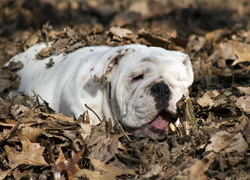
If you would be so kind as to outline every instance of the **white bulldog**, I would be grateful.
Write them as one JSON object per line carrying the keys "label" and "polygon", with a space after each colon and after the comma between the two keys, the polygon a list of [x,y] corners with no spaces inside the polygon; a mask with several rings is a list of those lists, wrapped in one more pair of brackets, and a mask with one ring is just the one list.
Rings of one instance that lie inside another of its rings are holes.
{"label": "white bulldog", "polygon": [[[49,103],[50,107],[57,112],[61,112],[67,115],[77,117],[82,114],[87,110],[85,104],[95,111],[102,118],[111,119],[115,125],[114,119],[117,118],[127,130],[133,133],[138,137],[146,137],[152,132],[158,134],[167,134],[169,131],[169,123],[176,121],[177,110],[176,103],[184,96],[189,96],[188,87],[193,83],[193,73],[190,60],[187,54],[176,51],[171,51],[156,47],[149,47],[142,45],[128,45],[116,47],[99,46],[93,47],[85,47],[68,54],[56,54],[43,60],[36,59],[36,54],[46,47],[46,43],[41,43],[33,46],[24,52],[13,57],[11,61],[21,61],[25,66],[17,72],[21,79],[21,83],[18,91],[24,91],[29,94],[33,94],[33,90]],[[91,124],[96,124],[100,122],[94,113],[89,112],[90,116]],[[50,67],[45,66],[53,59],[54,65]]]}

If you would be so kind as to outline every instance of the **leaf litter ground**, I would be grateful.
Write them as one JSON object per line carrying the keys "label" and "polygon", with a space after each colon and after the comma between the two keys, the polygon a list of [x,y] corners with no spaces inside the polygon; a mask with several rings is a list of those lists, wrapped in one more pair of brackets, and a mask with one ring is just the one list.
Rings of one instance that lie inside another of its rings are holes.
{"label": "leaf litter ground", "polygon": [[[173,132],[165,141],[155,141],[147,139],[136,139],[128,133],[124,132],[118,127],[112,129],[109,121],[102,121],[99,125],[91,127],[88,123],[87,112],[77,119],[54,113],[49,104],[36,94],[32,97],[22,93],[12,98],[8,98],[8,91],[17,88],[20,80],[15,72],[23,66],[18,63],[1,69],[0,78],[0,160],[0,179],[202,179],[250,179],[249,171],[250,167],[250,69],[250,44],[249,13],[250,5],[248,1],[229,1],[225,5],[224,1],[180,1],[176,2],[168,1],[89,1],[64,1],[60,0],[14,1],[3,0],[0,10],[0,67],[14,55],[41,41],[53,42],[52,47],[43,50],[36,56],[41,59],[53,53],[68,53],[85,46],[104,45],[114,46],[127,44],[138,43],[182,51],[189,54],[194,69],[195,79],[189,99],[183,100],[178,103],[182,124],[177,127],[172,127]],[[46,66],[53,66],[53,59]]]}

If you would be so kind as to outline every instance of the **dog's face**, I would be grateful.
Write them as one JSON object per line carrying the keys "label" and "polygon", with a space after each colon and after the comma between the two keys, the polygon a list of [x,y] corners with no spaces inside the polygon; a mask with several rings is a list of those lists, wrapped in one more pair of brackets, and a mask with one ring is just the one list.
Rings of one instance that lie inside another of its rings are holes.
{"label": "dog's face", "polygon": [[118,118],[126,129],[138,137],[146,137],[153,133],[159,136],[166,135],[169,131],[169,123],[174,122],[176,118],[177,109],[176,104],[183,96],[188,96],[188,87],[193,83],[193,74],[190,62],[188,56],[180,52],[172,51],[168,51],[161,48],[150,47],[150,48],[143,46],[143,48],[131,47],[120,51],[120,56],[116,56],[116,62],[112,64],[112,71],[110,70],[106,80],[111,82],[112,90],[111,88],[112,103]]}

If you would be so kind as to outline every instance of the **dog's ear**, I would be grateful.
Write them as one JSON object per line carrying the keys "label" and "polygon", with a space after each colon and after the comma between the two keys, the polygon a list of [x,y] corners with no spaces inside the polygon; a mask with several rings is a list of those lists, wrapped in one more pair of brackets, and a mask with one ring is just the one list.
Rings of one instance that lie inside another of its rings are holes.
{"label": "dog's ear", "polygon": [[182,57],[181,59],[183,63],[186,67],[187,68],[186,71],[187,69],[188,79],[188,86],[191,86],[193,82],[194,78],[194,76],[192,67],[191,62],[188,55],[183,53],[181,53],[181,57]]}
{"label": "dog's ear", "polygon": [[105,54],[103,56],[98,62],[97,64],[93,66],[90,70],[90,75],[93,80],[96,84],[101,84],[105,78],[106,80],[109,73],[110,74],[111,71],[115,69],[122,57],[126,54],[134,51],[134,49],[130,48],[125,48],[123,49],[114,49],[109,51]]}

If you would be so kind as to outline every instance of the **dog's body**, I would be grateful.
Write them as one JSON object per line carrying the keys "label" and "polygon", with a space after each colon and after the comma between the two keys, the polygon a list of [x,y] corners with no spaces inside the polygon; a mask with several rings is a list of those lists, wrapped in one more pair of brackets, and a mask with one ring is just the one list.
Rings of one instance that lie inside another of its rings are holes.
{"label": "dog's body", "polygon": [[[126,129],[130,130],[138,136],[145,136],[150,129],[168,130],[168,124],[176,114],[176,103],[184,96],[188,96],[188,87],[193,83],[193,73],[190,61],[187,55],[176,51],[168,51],[164,49],[156,47],[148,47],[141,45],[130,45],[115,47],[100,46],[94,47],[87,47],[79,49],[74,52],[65,55],[61,54],[52,56],[43,60],[36,59],[36,54],[41,50],[46,47],[46,44],[40,43],[30,48],[26,51],[12,58],[11,61],[21,61],[25,67],[18,71],[21,78],[21,84],[18,91],[24,91],[30,94],[34,91],[47,101],[52,108],[57,112],[61,112],[67,115],[78,117],[86,111],[85,104],[95,111],[101,118],[112,119],[116,118],[120,120]],[[90,116],[91,124],[97,124],[99,121],[94,113],[89,112]],[[54,65],[47,68],[46,64],[53,59]],[[116,117],[112,117],[114,113]],[[109,84],[111,85],[109,90]]]}

